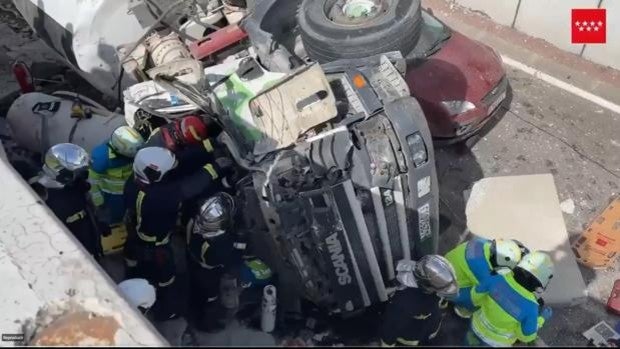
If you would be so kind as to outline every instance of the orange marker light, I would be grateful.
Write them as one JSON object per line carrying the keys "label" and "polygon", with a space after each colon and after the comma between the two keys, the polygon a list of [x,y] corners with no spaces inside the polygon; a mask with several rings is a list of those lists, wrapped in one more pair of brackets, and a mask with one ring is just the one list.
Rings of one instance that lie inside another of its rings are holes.
{"label": "orange marker light", "polygon": [[358,74],[353,77],[353,83],[356,88],[360,89],[366,87],[367,85],[365,78],[360,74]]}

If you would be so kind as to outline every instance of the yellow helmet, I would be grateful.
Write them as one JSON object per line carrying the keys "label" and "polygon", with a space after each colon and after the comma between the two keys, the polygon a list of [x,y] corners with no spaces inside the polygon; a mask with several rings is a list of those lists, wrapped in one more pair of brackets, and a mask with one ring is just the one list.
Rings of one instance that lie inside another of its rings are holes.
{"label": "yellow helmet", "polygon": [[514,240],[498,239],[493,240],[491,251],[495,258],[495,262],[498,267],[506,267],[512,269],[520,262],[522,257],[521,248]]}
{"label": "yellow helmet", "polygon": [[118,153],[124,156],[132,158],[135,156],[138,151],[144,144],[144,140],[138,131],[128,126],[121,126],[114,130],[110,138],[109,145]]}
{"label": "yellow helmet", "polygon": [[547,287],[550,281],[553,276],[554,270],[554,264],[550,256],[543,252],[539,251],[535,251],[524,256],[517,266],[530,274],[539,281],[543,289]]}

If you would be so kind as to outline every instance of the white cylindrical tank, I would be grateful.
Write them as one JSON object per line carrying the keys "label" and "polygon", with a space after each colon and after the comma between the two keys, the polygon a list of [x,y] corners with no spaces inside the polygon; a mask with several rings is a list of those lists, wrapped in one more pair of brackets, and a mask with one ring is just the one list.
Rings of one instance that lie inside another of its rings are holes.
{"label": "white cylindrical tank", "polygon": [[[22,95],[11,106],[6,117],[13,136],[13,140],[20,146],[34,152],[44,152],[53,145],[67,142],[76,144],[82,147],[90,153],[92,149],[106,140],[116,128],[125,124],[124,116],[95,108],[91,119],[81,119],[71,118],[71,110],[75,101],[35,92]],[[71,136],[72,130],[75,126],[72,138]]]}
{"label": "white cylindrical tank", "polygon": [[261,320],[261,327],[262,331],[267,333],[272,332],[275,328],[276,316],[277,304],[277,300],[276,287],[272,285],[264,286],[263,293],[262,309]]}

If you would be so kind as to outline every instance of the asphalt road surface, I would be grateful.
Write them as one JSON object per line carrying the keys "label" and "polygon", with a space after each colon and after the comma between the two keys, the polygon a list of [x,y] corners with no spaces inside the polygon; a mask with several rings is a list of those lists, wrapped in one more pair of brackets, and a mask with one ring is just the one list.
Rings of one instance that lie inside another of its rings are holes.
{"label": "asphalt road surface", "polygon": [[[445,252],[458,242],[466,227],[465,208],[467,192],[476,181],[485,177],[553,173],[560,201],[573,200],[575,207],[573,214],[563,213],[571,243],[594,217],[607,206],[611,198],[620,192],[620,116],[572,94],[548,84],[522,72],[506,67],[513,90],[513,101],[501,120],[471,147],[460,146],[438,149],[438,170],[440,183],[441,231],[441,250]],[[581,333],[603,319],[613,326],[620,319],[606,313],[604,307],[619,270],[617,266],[608,270],[596,271],[580,266],[590,296],[580,304],[564,307],[554,307],[554,316],[541,332],[541,338],[549,345],[583,345],[587,344]],[[446,343],[458,343],[454,337],[456,333],[461,333],[466,324],[450,314],[442,335]]]}

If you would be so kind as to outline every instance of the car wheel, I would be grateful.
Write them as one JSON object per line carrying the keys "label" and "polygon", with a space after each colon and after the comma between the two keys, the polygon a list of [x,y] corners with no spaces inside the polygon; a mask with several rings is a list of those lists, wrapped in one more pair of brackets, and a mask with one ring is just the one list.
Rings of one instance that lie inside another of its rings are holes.
{"label": "car wheel", "polygon": [[298,21],[304,46],[310,58],[323,63],[344,58],[361,58],[392,51],[400,51],[405,55],[412,51],[420,37],[423,22],[421,14],[421,7],[420,0],[304,0],[298,13]]}

